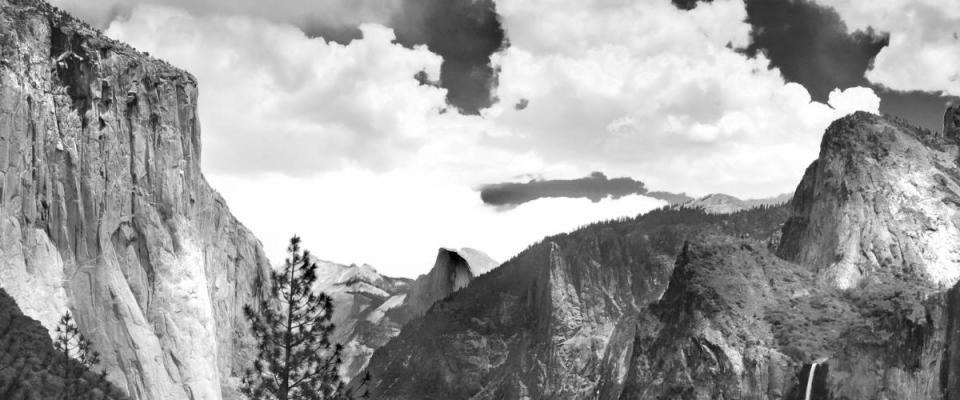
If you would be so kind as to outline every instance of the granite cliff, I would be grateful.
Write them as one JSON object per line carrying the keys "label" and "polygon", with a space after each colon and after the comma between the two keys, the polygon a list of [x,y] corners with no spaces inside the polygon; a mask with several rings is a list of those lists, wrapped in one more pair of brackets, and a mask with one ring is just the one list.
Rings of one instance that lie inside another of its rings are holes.
{"label": "granite cliff", "polygon": [[[819,157],[808,169],[796,192],[793,214],[786,224],[778,254],[785,259],[816,268],[825,283],[842,288],[852,288],[890,277],[915,277],[943,285],[952,285],[960,276],[960,172],[957,162],[959,153],[955,138],[922,131],[898,120],[858,113],[832,123],[824,136]],[[951,131],[948,123],[944,131]]]}
{"label": "granite cliff", "polygon": [[217,399],[234,397],[238,375],[250,365],[247,325],[240,308],[261,295],[260,283],[270,266],[257,239],[230,214],[222,198],[208,185],[200,169],[200,128],[197,116],[197,82],[191,75],[106,37],[86,25],[38,0],[0,0],[0,286],[10,293],[25,312],[51,330],[61,313],[71,309],[83,333],[95,342],[112,382],[134,399]]}

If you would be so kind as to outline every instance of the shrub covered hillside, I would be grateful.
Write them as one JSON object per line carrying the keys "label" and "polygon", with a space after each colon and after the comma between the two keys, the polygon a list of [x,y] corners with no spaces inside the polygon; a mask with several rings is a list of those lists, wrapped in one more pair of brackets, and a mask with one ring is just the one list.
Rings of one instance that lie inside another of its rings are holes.
{"label": "shrub covered hillside", "polygon": [[[0,399],[11,400],[39,400],[63,398],[64,381],[63,377],[64,363],[62,353],[56,351],[47,330],[37,321],[24,315],[14,300],[0,288]],[[81,387],[96,386],[83,395],[67,395],[67,399],[127,399],[112,387],[99,383],[99,376],[91,371],[85,371],[79,382],[72,383],[73,388]],[[76,369],[78,364],[72,359],[70,369]]]}

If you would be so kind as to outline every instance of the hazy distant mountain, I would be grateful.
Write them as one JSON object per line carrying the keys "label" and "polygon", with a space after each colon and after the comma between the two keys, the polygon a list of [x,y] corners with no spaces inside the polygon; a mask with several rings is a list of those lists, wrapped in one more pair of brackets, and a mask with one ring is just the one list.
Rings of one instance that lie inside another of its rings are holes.
{"label": "hazy distant mountain", "polygon": [[787,193],[772,197],[759,199],[752,199],[742,200],[736,197],[730,195],[719,193],[715,193],[696,199],[691,200],[678,205],[682,207],[687,207],[700,208],[709,213],[715,213],[719,214],[735,212],[761,206],[768,206],[784,204],[790,201],[793,195],[792,193]]}
{"label": "hazy distant mountain", "polygon": [[394,307],[400,306],[407,294],[412,280],[403,278],[392,278],[381,275],[370,265],[343,265],[316,259],[318,280],[314,288],[331,296],[334,302],[334,315],[332,320],[336,327],[331,340],[344,345],[343,363],[341,369],[342,376],[351,378],[364,368],[373,350],[383,345],[392,337],[399,333],[402,323],[386,317],[386,312]]}
{"label": "hazy distant mountain", "polygon": [[437,301],[464,287],[476,277],[495,268],[499,264],[484,253],[474,249],[465,248],[458,250],[440,249],[435,264],[428,273],[415,280],[403,278],[393,278],[382,275],[369,265],[343,265],[321,260],[315,260],[318,266],[318,280],[314,289],[331,295],[335,305],[333,321],[336,327],[332,340],[345,346],[341,374],[348,379],[355,377],[366,365],[374,350],[382,346],[399,333],[403,325],[422,314]]}

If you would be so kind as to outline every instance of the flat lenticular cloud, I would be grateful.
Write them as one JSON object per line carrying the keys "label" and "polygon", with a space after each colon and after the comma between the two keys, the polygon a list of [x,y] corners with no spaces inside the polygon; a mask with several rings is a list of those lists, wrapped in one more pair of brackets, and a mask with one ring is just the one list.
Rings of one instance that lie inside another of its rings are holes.
{"label": "flat lenticular cloud", "polygon": [[607,197],[611,197],[615,199],[632,194],[647,194],[647,189],[643,182],[625,177],[609,179],[601,172],[593,172],[590,176],[578,179],[564,180],[540,180],[536,179],[520,183],[509,182],[486,185],[481,188],[480,195],[484,203],[493,206],[514,206],[542,198],[585,198],[595,202]]}

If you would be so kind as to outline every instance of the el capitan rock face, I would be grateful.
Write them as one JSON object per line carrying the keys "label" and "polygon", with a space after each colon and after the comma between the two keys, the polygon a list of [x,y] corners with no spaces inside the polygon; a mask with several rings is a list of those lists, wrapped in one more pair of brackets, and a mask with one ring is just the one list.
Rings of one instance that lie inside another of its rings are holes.
{"label": "el capitan rock face", "polygon": [[44,3],[31,0],[0,0],[0,285],[16,299],[27,314],[52,329],[58,315],[70,308],[83,332],[95,343],[112,382],[136,399],[215,399],[235,397],[237,378],[250,363],[248,328],[242,313],[242,305],[255,302],[269,267],[258,240],[231,215],[222,198],[207,184],[200,170],[200,129],[197,117],[197,84],[193,76],[111,40]]}

